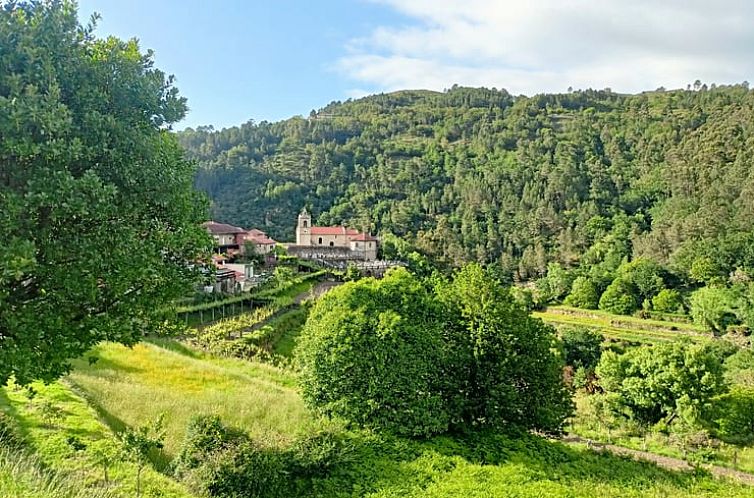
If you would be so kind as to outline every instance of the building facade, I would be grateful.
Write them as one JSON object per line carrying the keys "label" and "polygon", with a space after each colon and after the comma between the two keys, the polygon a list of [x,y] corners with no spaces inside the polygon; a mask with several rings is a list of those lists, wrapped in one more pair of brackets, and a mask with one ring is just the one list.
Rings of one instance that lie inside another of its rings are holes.
{"label": "building facade", "polygon": [[[378,239],[370,234],[362,233],[357,230],[341,226],[312,226],[311,215],[304,208],[299,215],[296,230],[296,246],[315,248],[324,255],[328,253],[328,248],[341,248],[341,250],[332,250],[333,255],[355,260],[373,261],[377,259]],[[343,247],[349,251],[342,251]]]}

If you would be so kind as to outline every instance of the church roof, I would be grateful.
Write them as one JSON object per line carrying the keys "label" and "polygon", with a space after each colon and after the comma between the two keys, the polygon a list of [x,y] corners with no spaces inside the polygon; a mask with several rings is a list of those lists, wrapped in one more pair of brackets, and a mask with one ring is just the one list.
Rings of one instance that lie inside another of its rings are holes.
{"label": "church roof", "polygon": [[341,235],[354,236],[359,234],[358,230],[351,229],[341,226],[334,226],[324,227],[313,226],[311,229],[311,235]]}

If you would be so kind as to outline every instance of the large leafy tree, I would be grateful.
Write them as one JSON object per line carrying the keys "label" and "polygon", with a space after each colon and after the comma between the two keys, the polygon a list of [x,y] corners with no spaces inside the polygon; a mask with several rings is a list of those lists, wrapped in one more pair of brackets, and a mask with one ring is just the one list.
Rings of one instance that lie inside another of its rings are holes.
{"label": "large leafy tree", "polygon": [[151,53],[141,54],[136,40],[96,39],[91,27],[80,26],[74,2],[64,1],[4,2],[0,10],[0,384],[13,375],[22,383],[36,378],[51,380],[68,369],[68,360],[81,354],[98,341],[109,340],[130,344],[161,320],[159,309],[184,290],[196,273],[194,262],[204,249],[206,237],[199,224],[206,208],[192,189],[193,167],[184,157],[167,127],[183,117],[187,107],[168,77],[154,68]]}
{"label": "large leafy tree", "polygon": [[693,343],[687,340],[680,340],[672,342],[636,348],[619,355],[609,350],[603,354],[596,371],[602,388],[616,395],[616,399],[630,417],[641,423],[654,424],[664,419],[670,420],[679,415],[694,421],[709,408],[714,397],[723,393],[726,388],[721,360],[712,343]]}
{"label": "large leafy tree", "polygon": [[318,300],[311,312],[300,338],[297,355],[301,370],[302,395],[307,403],[324,414],[340,416],[359,425],[390,430],[397,433],[409,435],[425,435],[447,431],[451,416],[444,401],[442,384],[447,381],[442,374],[444,366],[442,338],[438,308],[420,281],[403,269],[389,273],[383,280],[369,279],[348,283],[328,293]]}

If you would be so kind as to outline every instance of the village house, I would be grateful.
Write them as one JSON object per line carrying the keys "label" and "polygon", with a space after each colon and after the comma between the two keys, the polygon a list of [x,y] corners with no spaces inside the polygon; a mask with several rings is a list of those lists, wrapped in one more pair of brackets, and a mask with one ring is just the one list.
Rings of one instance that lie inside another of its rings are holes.
{"label": "village house", "polygon": [[311,215],[304,208],[299,215],[296,230],[296,248],[308,248],[307,253],[321,254],[323,259],[347,259],[369,261],[377,260],[378,239],[372,235],[342,226],[312,226]]}
{"label": "village house", "polygon": [[215,240],[215,248],[216,252],[225,254],[229,256],[243,255],[245,250],[245,246],[247,242],[253,244],[255,251],[259,254],[266,255],[271,255],[277,242],[271,238],[263,231],[256,229],[252,229],[246,230],[240,227],[213,221],[209,221],[204,224],[205,227]]}

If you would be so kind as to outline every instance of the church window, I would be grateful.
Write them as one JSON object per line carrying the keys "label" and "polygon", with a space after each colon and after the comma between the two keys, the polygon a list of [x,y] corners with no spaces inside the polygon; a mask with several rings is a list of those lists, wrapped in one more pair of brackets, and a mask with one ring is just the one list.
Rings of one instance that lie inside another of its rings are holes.
{"label": "church window", "polygon": [[323,242],[323,241],[322,237],[320,237],[318,238],[318,242],[321,246]]}
{"label": "church window", "polygon": [[305,219],[303,222],[303,227],[306,228],[307,228],[308,223]]}
{"label": "church window", "polygon": [[334,242],[332,241],[331,240],[329,244],[331,246],[329,247],[333,247],[334,246]]}

